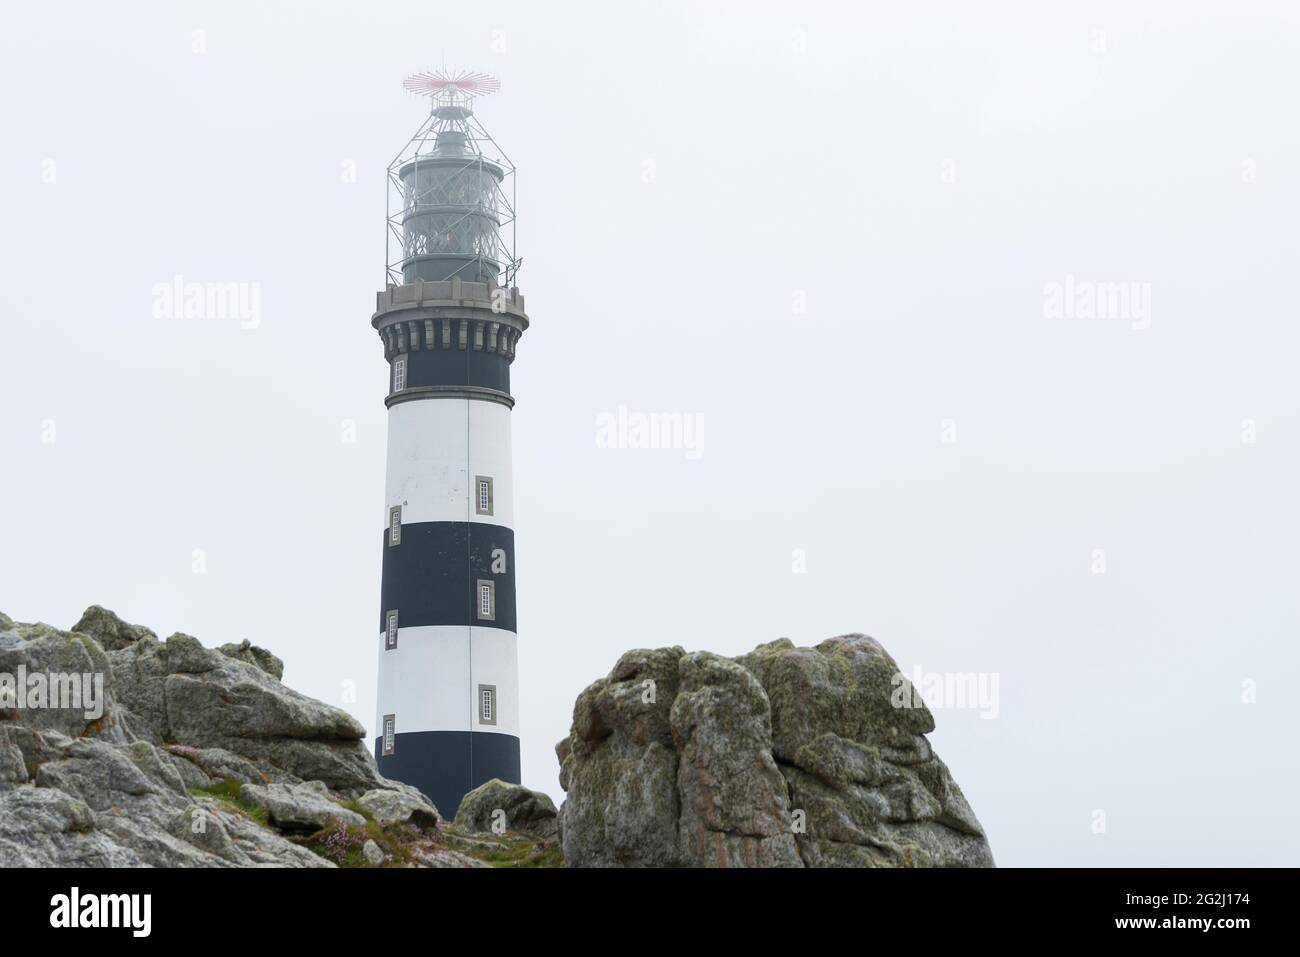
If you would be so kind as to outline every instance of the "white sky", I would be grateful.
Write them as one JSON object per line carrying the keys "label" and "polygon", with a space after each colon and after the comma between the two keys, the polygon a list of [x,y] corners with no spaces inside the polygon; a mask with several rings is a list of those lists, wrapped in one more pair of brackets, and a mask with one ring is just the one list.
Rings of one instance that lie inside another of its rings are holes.
{"label": "white sky", "polygon": [[[0,33],[0,264],[1,610],[67,627],[93,602],[165,634],[182,629],[211,645],[247,638],[283,656],[288,684],[372,721],[383,496],[385,362],[369,321],[383,273],[384,169],[427,110],[400,88],[405,74],[446,63],[495,72],[504,86],[478,113],[519,166],[521,283],[533,322],[512,369],[524,782],[560,798],[553,744],[566,733],[574,697],[630,647],[676,644],[733,655],[781,635],[806,645],[849,630],[877,636],[906,670],[997,674],[999,715],[938,710],[934,742],[986,827],[999,864],[1295,864],[1300,846],[1295,759],[1300,448],[1297,383],[1300,15],[1280,3],[1087,3],[1072,13],[1031,4],[685,4],[185,3],[18,5]],[[261,323],[153,318],[152,288],[173,278],[258,283]],[[705,453],[597,448],[595,417],[618,409],[703,415]],[[1043,284],[1076,281],[1149,283],[1152,322],[1045,318]],[[806,551],[807,574],[791,573],[793,550]]]}

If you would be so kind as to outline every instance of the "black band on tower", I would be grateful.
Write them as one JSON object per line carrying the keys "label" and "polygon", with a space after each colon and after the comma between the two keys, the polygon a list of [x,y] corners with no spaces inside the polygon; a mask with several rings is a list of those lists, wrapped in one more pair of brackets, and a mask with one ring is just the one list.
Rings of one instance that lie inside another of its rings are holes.
{"label": "black band on tower", "polygon": [[[516,631],[514,564],[514,532],[508,527],[477,522],[427,522],[402,525],[400,544],[389,546],[389,531],[384,530],[384,539],[379,634],[385,631],[387,611],[398,610],[401,628],[429,625],[471,625]],[[494,607],[491,619],[480,615],[478,581],[494,582]]]}
{"label": "black band on tower", "polygon": [[512,735],[461,731],[425,731],[395,734],[394,754],[384,756],[381,737],[374,740],[374,751],[379,772],[383,776],[413,785],[429,796],[444,818],[453,819],[463,795],[483,782],[496,778],[509,782],[518,782],[521,778],[519,738]]}

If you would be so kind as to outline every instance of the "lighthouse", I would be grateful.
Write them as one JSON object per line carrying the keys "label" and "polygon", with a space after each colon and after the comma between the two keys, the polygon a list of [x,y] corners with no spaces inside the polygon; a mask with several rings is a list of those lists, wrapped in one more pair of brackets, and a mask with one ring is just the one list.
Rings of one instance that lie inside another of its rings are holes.
{"label": "lighthouse", "polygon": [[388,361],[387,454],[383,522],[375,754],[380,774],[418,787],[450,819],[465,793],[493,778],[520,783],[520,765],[511,422],[510,368],[528,320],[516,280],[514,167],[476,117],[473,108],[478,98],[499,88],[496,80],[483,73],[421,73],[406,80],[406,89],[429,97],[432,111],[389,167],[386,278],[372,321]]}

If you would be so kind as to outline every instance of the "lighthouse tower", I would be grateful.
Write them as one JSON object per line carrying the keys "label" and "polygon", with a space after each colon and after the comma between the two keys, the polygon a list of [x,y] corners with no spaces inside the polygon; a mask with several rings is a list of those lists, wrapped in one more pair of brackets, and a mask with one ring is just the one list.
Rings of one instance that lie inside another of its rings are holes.
{"label": "lighthouse tower", "polygon": [[514,255],[514,168],[473,114],[474,100],[499,88],[494,78],[474,73],[425,73],[407,79],[406,89],[431,97],[431,113],[388,169],[387,281],[372,318],[389,366],[387,460],[383,521],[381,606],[379,618],[376,758],[380,774],[417,786],[450,818],[464,794],[493,777],[519,783],[520,768],[511,433],[510,367],[528,321],[515,279],[520,261]]}

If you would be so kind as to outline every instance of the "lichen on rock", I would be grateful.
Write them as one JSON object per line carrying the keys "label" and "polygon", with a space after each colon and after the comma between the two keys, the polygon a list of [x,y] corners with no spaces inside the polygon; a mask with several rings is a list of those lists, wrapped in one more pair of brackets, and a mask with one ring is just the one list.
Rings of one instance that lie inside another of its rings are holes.
{"label": "lichen on rock", "polygon": [[493,778],[466,794],[458,807],[454,823],[460,831],[474,833],[515,831],[543,838],[554,838],[557,834],[557,811],[549,796],[529,789],[521,785],[509,783]]}
{"label": "lichen on rock", "polygon": [[237,644],[229,643],[220,646],[216,649],[229,657],[244,661],[255,666],[277,680],[282,680],[284,668],[283,661],[269,650],[253,645],[246,639]]}
{"label": "lichen on rock", "polygon": [[810,866],[993,866],[992,855],[982,829],[961,792],[925,737],[935,726],[926,706],[895,707],[893,692],[906,679],[880,644],[867,636],[852,633],[804,649],[783,638],[734,659],[677,647],[627,652],[610,673],[579,694],[569,736],[556,746],[566,798],[560,813],[563,853],[568,866]]}
{"label": "lichen on rock", "polygon": [[[0,710],[0,866],[335,866],[335,861],[317,851],[329,829],[352,828],[389,845],[382,858],[357,854],[367,866],[477,866],[480,862],[439,840],[437,810],[410,786],[380,776],[364,739],[364,728],[346,712],[303,696],[279,683],[280,659],[245,642],[211,650],[189,635],[175,634],[162,641],[150,629],[126,623],[99,605],[90,607],[70,632],[42,624],[26,625],[0,614],[0,672],[12,675],[21,671],[99,676],[103,687],[102,714],[92,719],[76,707],[12,707]],[[359,800],[364,797],[370,807],[390,809],[400,820],[376,822]]]}

